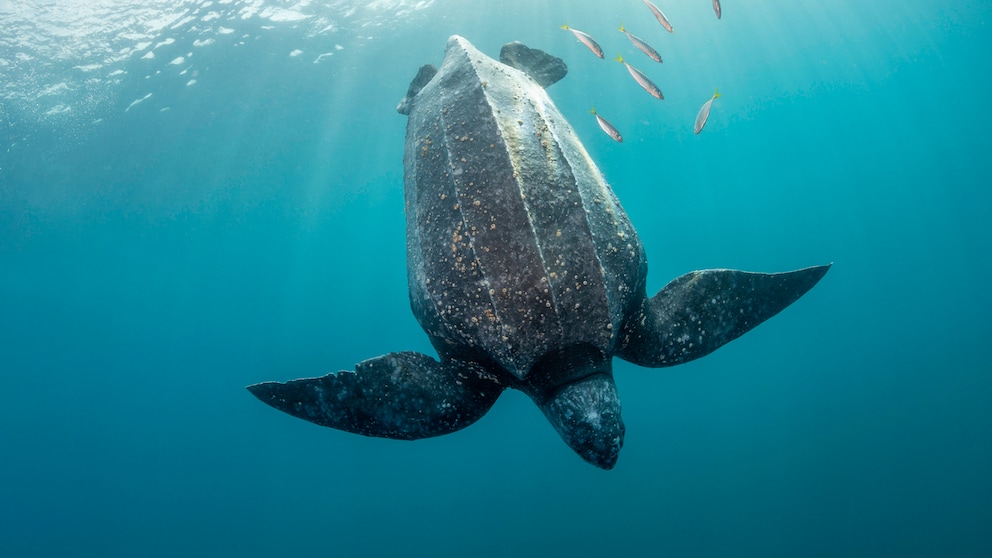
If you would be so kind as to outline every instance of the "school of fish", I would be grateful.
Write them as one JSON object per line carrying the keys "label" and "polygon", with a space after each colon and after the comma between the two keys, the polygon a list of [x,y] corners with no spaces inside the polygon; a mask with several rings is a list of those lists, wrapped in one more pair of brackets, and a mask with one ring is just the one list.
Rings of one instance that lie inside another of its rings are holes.
{"label": "school of fish", "polygon": [[[661,90],[644,72],[627,62],[619,53],[615,60],[623,64],[637,84],[654,97],[660,100],[664,100],[664,96]],[[624,33],[635,47],[655,62],[662,63],[662,58],[658,51],[643,39],[631,33],[621,23],[619,31]],[[570,32],[595,55],[602,60],[605,56],[603,49],[590,34],[573,28],[566,24],[560,27]],[[695,134],[699,134],[707,122],[713,101],[721,95],[717,91],[703,104],[697,113],[693,128]],[[623,138],[619,130],[603,117],[593,108],[590,112],[596,117],[598,125],[609,137],[618,142],[622,142]],[[648,0],[643,0],[643,2],[666,31],[674,34],[674,28],[669,20],[657,5]],[[712,7],[718,19],[722,19],[722,8],[719,0],[712,0]]]}

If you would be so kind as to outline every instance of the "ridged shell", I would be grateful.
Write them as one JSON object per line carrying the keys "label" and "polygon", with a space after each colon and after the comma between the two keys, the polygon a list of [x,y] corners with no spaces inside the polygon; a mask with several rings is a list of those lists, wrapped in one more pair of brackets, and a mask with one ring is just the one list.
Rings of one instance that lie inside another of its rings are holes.
{"label": "ridged shell", "polygon": [[642,289],[646,267],[642,246],[620,204],[574,132],[543,89],[522,72],[483,55],[462,37],[453,36],[448,42],[445,59],[437,74],[412,100],[404,156],[410,298],[415,315],[441,353],[481,352],[522,380],[537,361],[549,351],[586,344],[611,355],[626,312]]}

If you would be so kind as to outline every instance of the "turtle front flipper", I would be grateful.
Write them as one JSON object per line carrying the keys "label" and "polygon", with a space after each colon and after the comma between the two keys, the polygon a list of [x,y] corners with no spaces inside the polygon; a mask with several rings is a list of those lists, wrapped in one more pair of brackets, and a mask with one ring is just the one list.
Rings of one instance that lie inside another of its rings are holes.
{"label": "turtle front flipper", "polygon": [[647,367],[661,367],[675,365],[704,356],[745,333],[793,303],[815,285],[831,266],[825,265],[781,273],[755,273],[732,270],[708,270],[691,272],[672,281],[650,299],[645,298],[627,317],[622,331],[618,356],[633,363]]}
{"label": "turtle front flipper", "polygon": [[368,436],[413,440],[450,433],[472,424],[488,411],[505,387],[481,365],[467,361],[449,360],[441,363],[428,356],[413,352],[400,352],[369,359],[358,364],[355,371],[343,371],[316,378],[300,379],[284,383],[268,382],[251,385],[246,388],[262,401],[279,410],[317,424]]}

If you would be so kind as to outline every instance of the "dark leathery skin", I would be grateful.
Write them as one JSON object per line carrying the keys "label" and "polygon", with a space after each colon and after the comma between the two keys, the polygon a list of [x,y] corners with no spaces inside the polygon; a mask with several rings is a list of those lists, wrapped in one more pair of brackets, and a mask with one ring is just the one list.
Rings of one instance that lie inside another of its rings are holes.
{"label": "dark leathery skin", "polygon": [[547,352],[583,342],[611,355],[625,313],[634,301],[646,268],[640,241],[620,205],[574,133],[540,87],[521,72],[482,55],[464,39],[452,37],[437,76],[420,91],[410,112],[405,157],[409,278],[411,302],[415,314],[441,354],[460,351],[465,346],[480,349],[517,378],[525,378],[532,366]]}
{"label": "dark leathery skin", "polygon": [[608,470],[616,464],[625,430],[611,363],[614,355],[646,367],[670,366],[704,356],[784,309],[816,284],[830,266],[812,267],[785,273],[755,273],[732,270],[695,271],[675,279],[650,299],[645,293],[646,259],[636,233],[609,186],[562,115],[531,75],[548,85],[567,71],[561,60],[515,43],[503,50],[516,68],[484,56],[463,38],[453,36],[440,69],[424,65],[396,109],[409,117],[404,158],[409,288],[412,310],[437,351],[441,361],[419,353],[391,353],[359,363],[354,370],[283,383],[265,382],[247,388],[262,401],[289,414],[325,426],[369,436],[410,439],[441,435],[461,429],[484,415],[506,387],[517,389],[531,397],[570,448],[591,464]]}
{"label": "dark leathery skin", "polygon": [[623,330],[618,356],[641,366],[658,367],[677,365],[706,355],[750,330],[790,305],[815,285],[829,269],[829,264],[780,273],[758,273],[724,269],[695,271],[676,278],[650,299],[645,298],[629,316]]}
{"label": "dark leathery skin", "polygon": [[266,382],[247,387],[259,399],[288,414],[321,425],[368,436],[410,440],[435,436],[452,432],[470,425],[486,413],[506,386],[478,363],[450,360],[441,363],[423,354],[411,352],[389,353],[360,363],[354,371],[343,371],[316,378],[301,379],[284,383]]}

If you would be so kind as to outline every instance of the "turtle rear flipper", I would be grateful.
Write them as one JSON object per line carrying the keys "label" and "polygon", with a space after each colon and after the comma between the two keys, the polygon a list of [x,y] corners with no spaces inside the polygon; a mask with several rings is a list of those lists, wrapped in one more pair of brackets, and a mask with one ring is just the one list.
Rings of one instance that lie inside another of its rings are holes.
{"label": "turtle rear flipper", "polygon": [[647,367],[661,367],[675,365],[704,356],[745,333],[793,303],[815,285],[829,269],[829,264],[781,273],[755,273],[732,270],[715,270],[695,271],[676,278],[650,299],[645,298],[639,307],[627,317],[623,328],[618,356],[630,362]]}
{"label": "turtle rear flipper", "polygon": [[316,424],[369,436],[411,440],[450,433],[472,424],[488,411],[505,387],[479,364],[463,361],[451,360],[441,363],[423,354],[412,352],[400,352],[369,359],[358,364],[355,371],[343,371],[316,378],[300,379],[284,383],[268,382],[251,385],[246,388],[262,401],[277,409]]}
{"label": "turtle rear flipper", "polygon": [[436,74],[438,70],[435,66],[428,64],[421,67],[415,77],[409,85],[407,95],[397,104],[397,112],[404,115],[409,115],[411,111],[414,100],[417,95],[433,78]]}
{"label": "turtle rear flipper", "polygon": [[518,41],[504,44],[500,52],[500,62],[523,71],[542,87],[546,88],[560,80],[567,74],[567,66],[561,58],[549,54],[541,50],[528,47]]}

